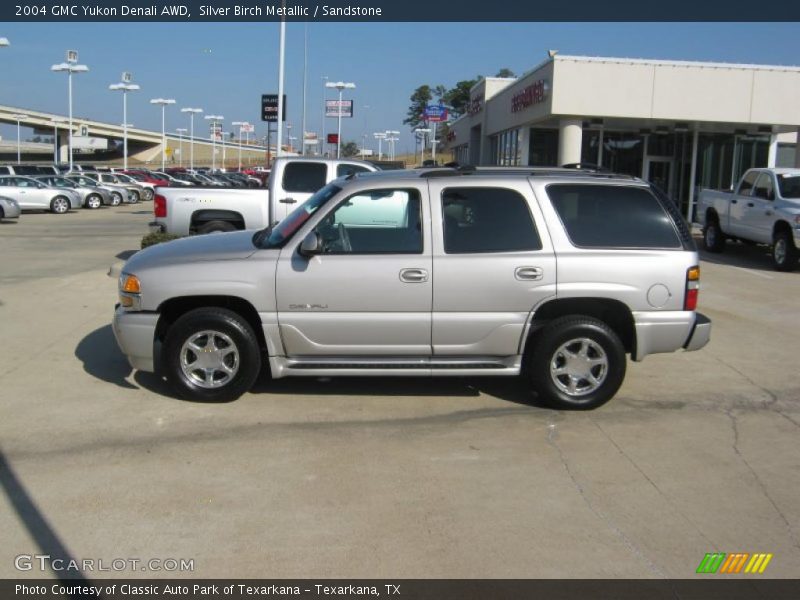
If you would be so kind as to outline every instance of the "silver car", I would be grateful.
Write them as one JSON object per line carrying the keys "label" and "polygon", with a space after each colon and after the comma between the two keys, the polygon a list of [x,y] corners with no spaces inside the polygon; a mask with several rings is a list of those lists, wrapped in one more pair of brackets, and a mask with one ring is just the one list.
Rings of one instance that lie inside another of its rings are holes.
{"label": "silver car", "polygon": [[84,208],[92,209],[96,209],[103,205],[112,205],[111,195],[109,191],[98,186],[81,186],[76,182],[63,176],[47,175],[41,175],[34,178],[49,186],[72,190],[79,194]]}
{"label": "silver car", "polygon": [[21,210],[18,203],[14,199],[6,197],[0,196],[0,219],[15,219],[19,217],[21,213]]}
{"label": "silver car", "polygon": [[142,200],[145,194],[145,189],[135,181],[121,177],[119,176],[122,174],[101,172],[86,172],[85,175],[95,179],[101,184],[109,186],[115,186],[127,190],[127,202],[132,203],[137,203]]}
{"label": "silver car", "polygon": [[108,194],[110,206],[118,206],[123,203],[126,196],[127,191],[115,186],[113,187],[98,183],[95,179],[84,175],[80,173],[73,173],[68,175],[64,175],[65,178],[75,183],[81,187],[98,189]]}
{"label": "silver car", "polygon": [[1,176],[0,181],[0,195],[14,199],[22,210],[48,210],[57,214],[63,214],[72,209],[81,208],[81,200],[79,195],[71,190],[50,187],[32,177],[14,176]]}
{"label": "silver car", "polygon": [[206,400],[230,400],[248,391],[264,365],[274,378],[352,376],[517,376],[539,400],[561,409],[591,409],[614,397],[625,376],[628,355],[636,362],[651,354],[700,349],[710,340],[711,321],[696,311],[700,281],[699,257],[689,229],[675,205],[655,187],[631,177],[584,171],[528,168],[524,169],[435,169],[358,174],[337,179],[317,192],[274,227],[186,238],[156,245],[135,254],[123,267],[119,283],[120,300],[112,324],[118,343],[134,368],[164,373],[180,396]]}

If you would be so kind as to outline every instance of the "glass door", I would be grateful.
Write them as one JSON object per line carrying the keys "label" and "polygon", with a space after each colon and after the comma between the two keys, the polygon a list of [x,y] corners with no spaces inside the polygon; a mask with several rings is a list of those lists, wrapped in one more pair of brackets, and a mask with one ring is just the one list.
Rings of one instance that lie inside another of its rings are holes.
{"label": "glass door", "polygon": [[670,197],[674,199],[674,159],[668,158],[652,157],[648,157],[645,162],[645,179],[658,187]]}

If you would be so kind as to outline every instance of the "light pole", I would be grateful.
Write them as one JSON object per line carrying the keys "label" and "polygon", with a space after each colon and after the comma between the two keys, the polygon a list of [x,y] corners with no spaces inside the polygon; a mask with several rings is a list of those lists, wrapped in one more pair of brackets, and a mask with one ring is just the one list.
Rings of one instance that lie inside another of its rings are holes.
{"label": "light pole", "polygon": [[185,128],[177,128],[176,131],[179,136],[179,167],[182,167],[182,143],[183,135],[187,133],[188,130]]}
{"label": "light pole", "polygon": [[424,161],[425,136],[430,133],[431,130],[428,128],[418,128],[414,130],[415,134],[420,143],[421,152],[420,155],[420,166]]}
{"label": "light pole", "polygon": [[249,125],[249,123],[241,121],[235,121],[230,123],[231,125],[239,128],[238,147],[238,170],[241,171],[242,165],[242,147],[241,140],[242,128],[247,125]]}
{"label": "light pole", "polygon": [[54,127],[54,165],[58,165],[60,161],[58,154],[59,147],[58,140],[58,124],[66,122],[66,119],[62,117],[55,117],[50,120]]}
{"label": "light pole", "polygon": [[166,149],[165,120],[165,109],[167,105],[175,104],[175,100],[173,99],[156,98],[149,101],[152,104],[161,106],[162,118],[162,165],[161,167],[162,171],[165,169]]}
{"label": "light pole", "polygon": [[341,150],[341,130],[342,108],[342,94],[344,89],[355,89],[356,85],[350,82],[344,82],[341,81],[337,82],[326,82],[326,87],[337,89],[339,93],[339,102],[337,107],[338,121],[337,146],[337,159],[340,158]]}
{"label": "light pole", "polygon": [[20,131],[20,121],[28,118],[28,115],[24,114],[15,114],[11,117],[16,120],[17,126],[17,164],[19,165],[21,162]]}
{"label": "light pole", "polygon": [[181,112],[190,114],[190,168],[193,172],[194,168],[193,150],[194,148],[194,134],[193,129],[194,115],[203,112],[201,108],[192,108],[188,107],[186,108],[182,108]]}
{"label": "light pole", "polygon": [[390,160],[395,160],[395,143],[399,138],[395,137],[401,132],[394,130],[388,130],[384,133],[386,133],[386,138],[390,145],[390,156],[391,156]]}
{"label": "light pole", "polygon": [[128,131],[127,122],[127,92],[141,89],[139,85],[131,83],[133,75],[129,72],[123,72],[120,83],[109,85],[109,90],[116,91],[122,91],[123,95],[123,166],[126,171],[128,167],[128,144],[127,135]]}
{"label": "light pole", "polygon": [[378,140],[379,148],[379,152],[378,161],[382,160],[382,142],[385,138],[386,140],[387,134],[384,132],[381,132],[377,133],[373,133],[373,137]]}
{"label": "light pole", "polygon": [[325,83],[323,90],[323,107],[322,130],[321,151],[323,158],[325,155],[325,148],[327,143],[326,132],[327,106],[327,88],[328,76],[321,76]]}
{"label": "light pole", "polygon": [[73,165],[73,117],[72,94],[72,77],[73,73],[77,73],[88,72],[88,66],[77,64],[78,58],[78,52],[73,50],[68,50],[66,54],[66,62],[58,64],[52,65],[51,71],[56,72],[67,72],[68,76],[68,97],[69,119],[68,153],[69,155],[69,170],[72,171]]}
{"label": "light pole", "polygon": [[218,115],[205,115],[205,119],[210,121],[211,125],[212,135],[211,133],[212,143],[212,171],[216,169],[216,147],[215,143],[216,141],[217,127],[217,122],[223,120],[225,117]]}
{"label": "light pole", "polygon": [[285,125],[286,131],[287,140],[288,144],[288,148],[293,149],[292,146],[291,142],[289,138],[291,137],[291,132],[292,126],[288,121]]}

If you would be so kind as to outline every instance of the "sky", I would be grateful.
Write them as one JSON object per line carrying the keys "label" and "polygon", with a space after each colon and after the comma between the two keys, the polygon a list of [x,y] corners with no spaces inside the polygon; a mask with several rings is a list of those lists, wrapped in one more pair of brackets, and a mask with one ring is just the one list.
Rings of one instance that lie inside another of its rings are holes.
{"label": "sky", "polygon": [[[520,75],[544,60],[548,49],[558,49],[561,54],[789,65],[800,65],[800,23],[367,23],[308,23],[307,131],[322,132],[324,77],[355,83],[357,88],[343,97],[354,101],[354,118],[343,120],[343,141],[361,141],[363,133],[369,134],[368,148],[376,145],[371,133],[388,129],[402,131],[397,153],[413,152],[413,139],[408,126],[403,125],[412,91],[421,84],[453,86],[457,81],[481,75],[491,76],[505,66]],[[122,71],[130,71],[142,90],[128,95],[128,121],[137,127],[160,130],[161,108],[149,104],[150,98],[176,98],[176,106],[167,107],[166,130],[189,126],[188,115],[178,112],[181,107],[198,107],[231,121],[254,122],[259,137],[266,133],[266,125],[260,121],[260,94],[278,92],[278,23],[2,23],[0,37],[7,37],[12,46],[0,49],[0,104],[67,114],[67,75],[50,71],[50,65],[64,61],[66,49],[78,49],[80,62],[89,66],[90,72],[74,76],[74,115],[122,124],[122,94],[108,90],[108,85],[119,81]],[[304,23],[288,23],[286,53],[287,120],[293,125],[292,135],[299,134],[302,117]],[[0,132],[4,139],[16,139],[14,126],[2,126]],[[326,132],[335,131],[336,119],[326,119]],[[208,124],[195,118],[196,135]]]}

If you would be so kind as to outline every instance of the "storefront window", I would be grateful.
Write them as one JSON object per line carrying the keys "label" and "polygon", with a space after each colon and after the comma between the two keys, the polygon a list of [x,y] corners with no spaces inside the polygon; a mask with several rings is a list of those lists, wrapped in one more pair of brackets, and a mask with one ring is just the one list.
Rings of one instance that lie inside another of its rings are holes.
{"label": "storefront window", "polygon": [[558,166],[558,131],[547,129],[530,129],[529,152],[529,159],[528,164],[531,166],[538,166],[545,167]]}
{"label": "storefront window", "polygon": [[604,132],[602,165],[617,173],[627,174],[638,177],[642,174],[644,140],[642,135],[638,133],[607,132]]}
{"label": "storefront window", "polygon": [[492,163],[499,166],[517,166],[520,164],[521,154],[519,146],[520,131],[517,129],[503,132],[491,138],[492,142]]}

